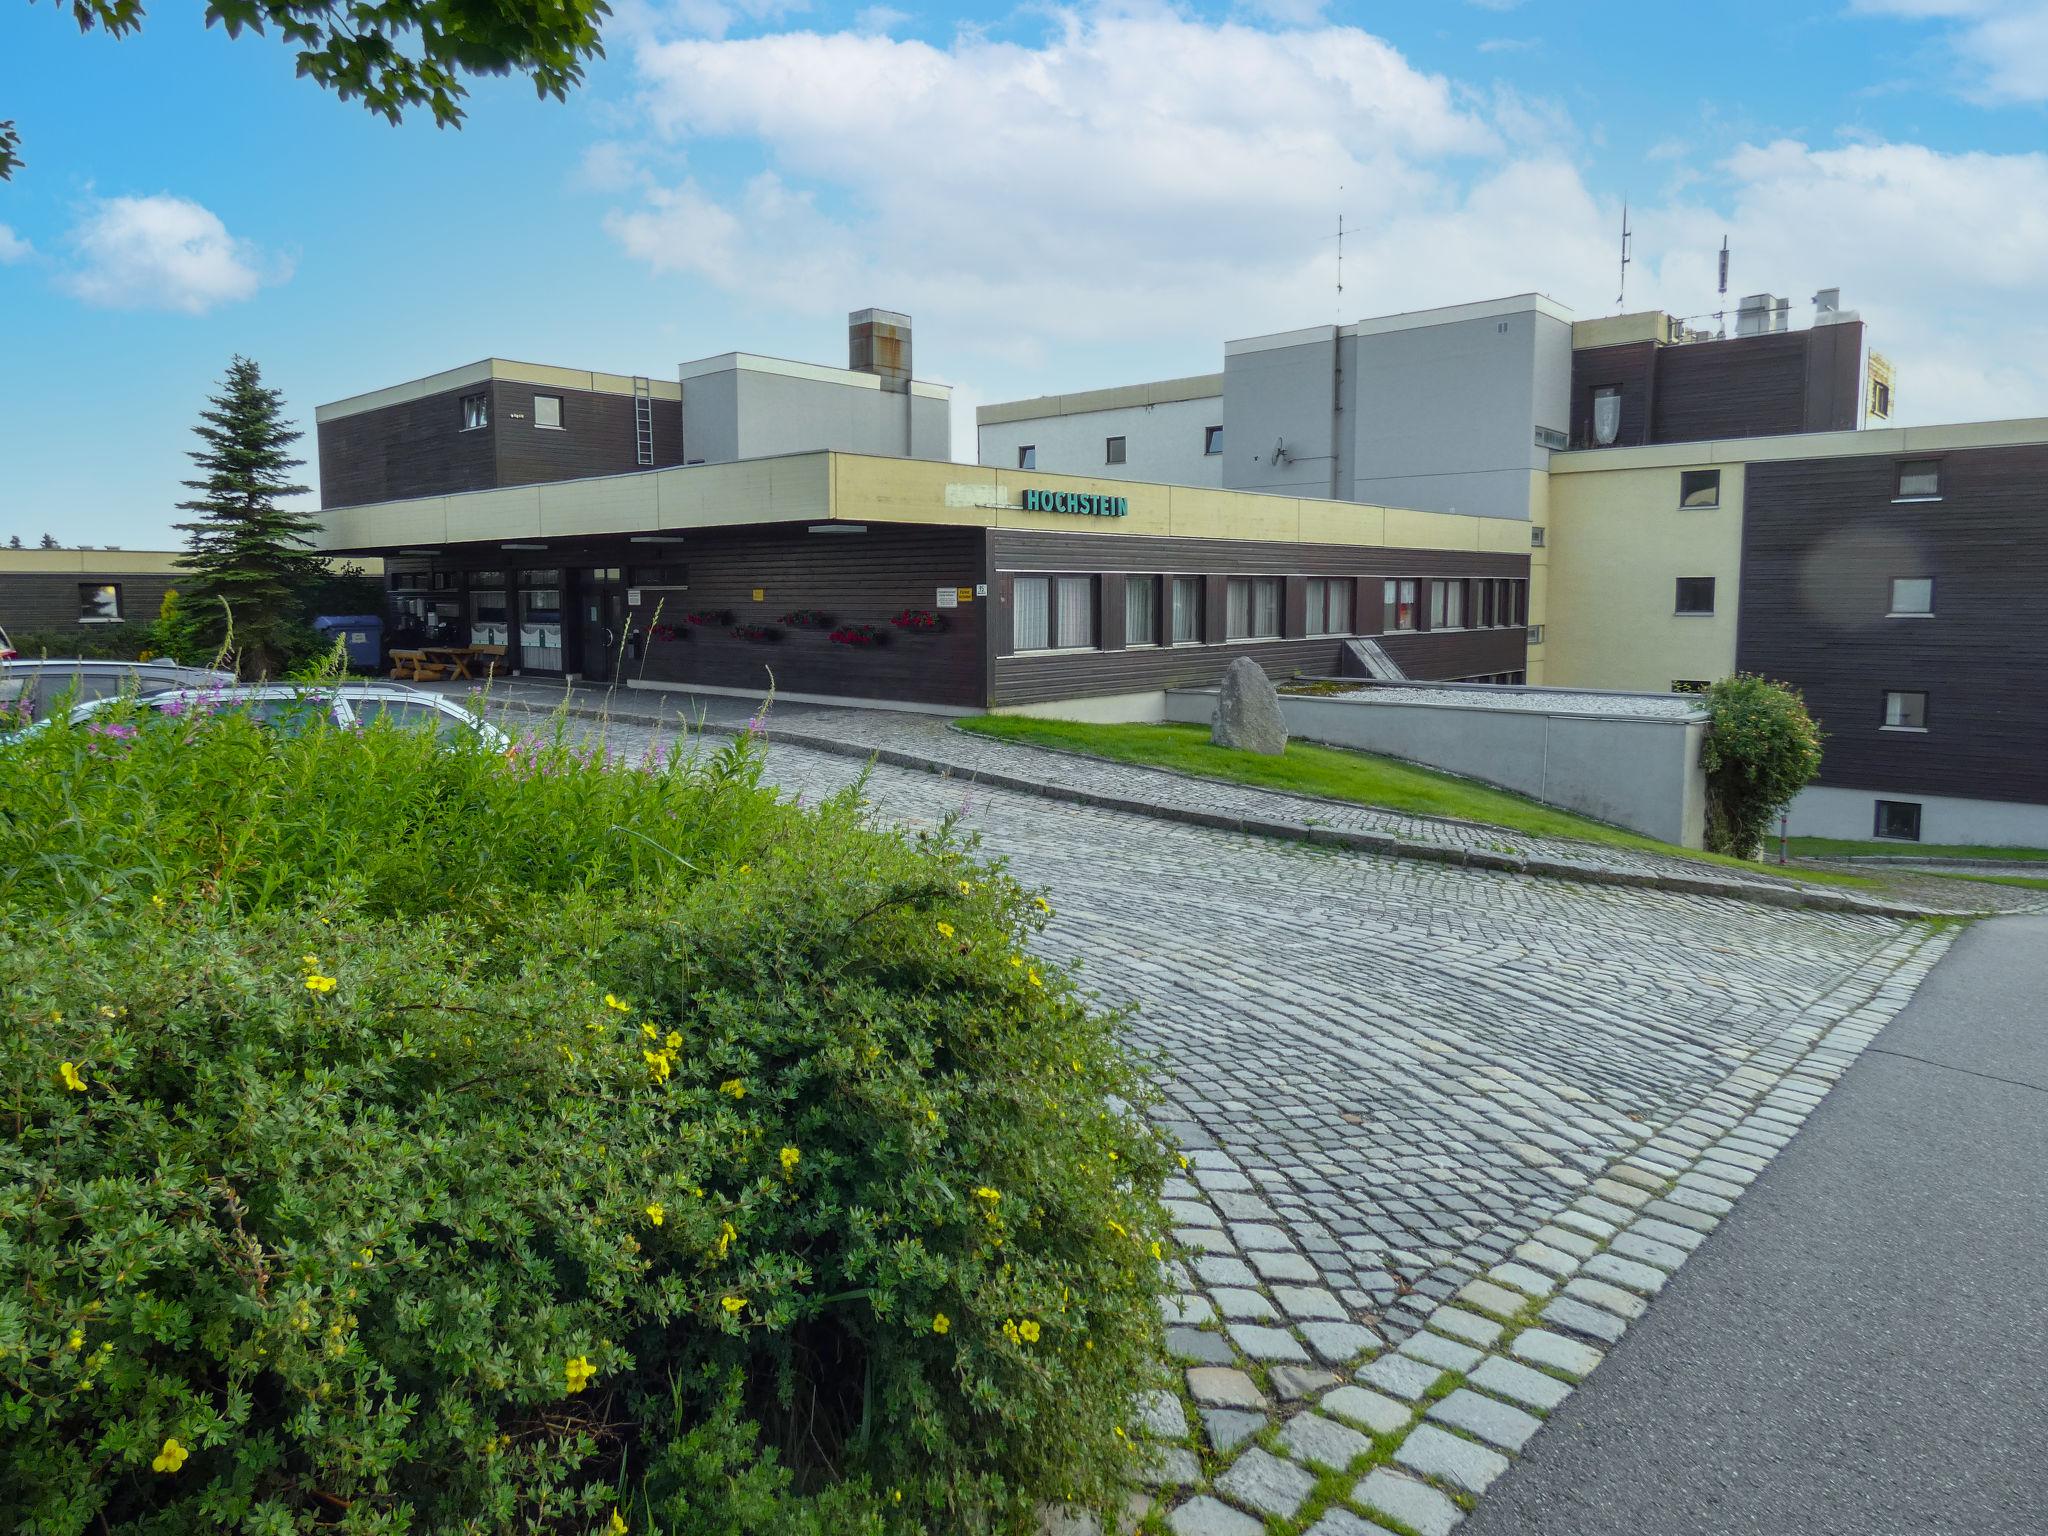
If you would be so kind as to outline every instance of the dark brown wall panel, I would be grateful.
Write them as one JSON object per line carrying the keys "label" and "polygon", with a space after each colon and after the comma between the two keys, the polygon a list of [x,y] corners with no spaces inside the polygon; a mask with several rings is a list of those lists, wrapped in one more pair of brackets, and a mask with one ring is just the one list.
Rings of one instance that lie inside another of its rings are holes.
{"label": "dark brown wall panel", "polygon": [[[1940,501],[1893,505],[1895,458],[1876,456],[1749,465],[1746,482],[1738,667],[1800,686],[1827,736],[1820,783],[2034,803],[2048,800],[2048,707],[2042,706],[2042,678],[2048,675],[2048,631],[2036,623],[2041,570],[2048,569],[2048,446],[1954,450],[1943,456],[1944,494]],[[1929,730],[1925,735],[1881,730],[1884,692],[1921,689],[1929,693]],[[1895,577],[1933,577],[1936,617],[1889,620],[1890,581]]]}
{"label": "dark brown wall panel", "polygon": [[1570,441],[1574,448],[1595,446],[1592,421],[1592,397],[1595,389],[1612,385],[1622,389],[1621,420],[1614,446],[1635,446],[1649,443],[1652,395],[1659,350],[1654,342],[1644,341],[1578,350],[1573,353]]}
{"label": "dark brown wall panel", "polygon": [[1806,413],[1808,331],[1661,347],[1658,354],[1650,442],[1668,443],[1807,431]]}
{"label": "dark brown wall panel", "polygon": [[[633,471],[638,465],[632,397],[494,380],[360,413],[319,425],[317,434],[322,506],[332,507]],[[681,402],[653,401],[654,468],[682,463]],[[461,399],[480,390],[492,397],[489,426],[465,432],[461,425]],[[533,426],[533,395],[556,394],[563,398],[563,430]]]}
{"label": "dark brown wall panel", "polygon": [[1815,327],[1806,333],[1808,340],[1804,426],[1805,431],[1854,430],[1860,425],[1863,382],[1863,348],[1864,327],[1860,321]]}
{"label": "dark brown wall panel", "polygon": [[184,584],[188,589],[192,578],[171,574],[64,572],[0,572],[0,625],[18,641],[29,632],[94,628],[80,623],[79,587],[83,584],[114,584],[121,589],[122,619],[132,623],[151,623],[157,618],[165,592]]}

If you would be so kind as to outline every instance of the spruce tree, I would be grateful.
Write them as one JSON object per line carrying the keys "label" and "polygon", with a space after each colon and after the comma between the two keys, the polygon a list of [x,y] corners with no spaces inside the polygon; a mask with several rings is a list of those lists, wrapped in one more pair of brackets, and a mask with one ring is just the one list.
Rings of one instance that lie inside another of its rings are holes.
{"label": "spruce tree", "polygon": [[204,447],[189,453],[203,477],[183,483],[199,497],[177,504],[197,519],[176,525],[191,536],[179,565],[196,577],[180,605],[202,643],[216,648],[231,636],[237,671],[243,678],[275,677],[308,642],[301,616],[301,595],[325,569],[310,548],[315,524],[306,513],[277,506],[277,499],[303,494],[310,488],[291,482],[290,473],[305,461],[288,456],[288,447],[302,436],[282,417],[280,392],[263,387],[258,364],[238,355],[233,358],[222,387],[194,429]]}

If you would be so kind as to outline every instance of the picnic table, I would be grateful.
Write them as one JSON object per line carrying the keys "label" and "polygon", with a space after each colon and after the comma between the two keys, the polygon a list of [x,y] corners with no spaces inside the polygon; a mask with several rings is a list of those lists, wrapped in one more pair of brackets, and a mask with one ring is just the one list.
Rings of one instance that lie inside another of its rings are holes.
{"label": "picnic table", "polygon": [[392,678],[416,681],[469,679],[474,675],[470,669],[472,661],[482,662],[487,673],[507,654],[504,646],[461,646],[429,645],[390,651]]}

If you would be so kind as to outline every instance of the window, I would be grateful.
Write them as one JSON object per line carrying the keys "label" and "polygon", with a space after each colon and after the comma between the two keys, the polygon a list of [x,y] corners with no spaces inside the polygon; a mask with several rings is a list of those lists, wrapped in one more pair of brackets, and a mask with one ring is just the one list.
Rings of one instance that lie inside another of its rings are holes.
{"label": "window", "polygon": [[1680,509],[1713,508],[1720,505],[1720,469],[1682,471],[1680,483]]}
{"label": "window", "polygon": [[1884,728],[1888,730],[1925,731],[1927,727],[1927,694],[1923,691],[1887,691],[1884,696],[1885,702]]}
{"label": "window", "polygon": [[1126,647],[1153,646],[1159,642],[1158,606],[1159,578],[1147,575],[1125,576],[1125,643]]}
{"label": "window", "polygon": [[1226,591],[1227,639],[1277,638],[1281,632],[1281,582],[1275,577],[1229,578]]}
{"label": "window", "polygon": [[122,620],[121,591],[119,584],[80,583],[79,588],[79,623],[114,623]]}
{"label": "window", "polygon": [[1127,440],[1125,436],[1110,436],[1106,440],[1105,463],[1109,465],[1124,465],[1127,460],[1126,454]]}
{"label": "window", "polygon": [[1475,603],[1475,619],[1479,628],[1491,628],[1495,626],[1497,582],[1483,581],[1477,584]]}
{"label": "window", "polygon": [[1715,578],[1676,578],[1675,613],[1681,615],[1712,615],[1715,610]]}
{"label": "window", "polygon": [[1621,387],[1617,385],[1594,387],[1591,398],[1593,439],[1596,446],[1608,446],[1614,444],[1618,437],[1621,417]]}
{"label": "window", "polygon": [[1671,684],[1671,691],[1676,694],[1704,694],[1709,691],[1710,683],[1705,680],[1674,680]]}
{"label": "window", "polygon": [[1172,582],[1171,616],[1172,628],[1171,636],[1173,645],[1199,644],[1202,637],[1202,591],[1200,577],[1175,577]]}
{"label": "window", "polygon": [[1545,626],[1539,624],[1527,626],[1527,644],[1532,645],[1539,645],[1544,643]]}
{"label": "window", "polygon": [[1432,581],[1430,585],[1429,629],[1457,629],[1465,627],[1465,583],[1461,581]]}
{"label": "window", "polygon": [[1353,632],[1352,619],[1353,582],[1347,578],[1310,578],[1306,584],[1306,635],[1347,635]]}
{"label": "window", "polygon": [[1204,455],[1209,456],[1220,455],[1222,451],[1223,435],[1223,428],[1219,425],[1205,428],[1204,437]]}
{"label": "window", "polygon": [[1878,418],[1888,418],[1891,411],[1891,387],[1889,383],[1879,380],[1873,381],[1870,414]]}
{"label": "window", "polygon": [[1384,581],[1383,598],[1383,632],[1414,631],[1417,627],[1417,581],[1413,579],[1389,580]]}
{"label": "window", "polygon": [[1894,578],[1891,582],[1889,617],[1932,616],[1934,609],[1934,584],[1932,578]]}
{"label": "window", "polygon": [[561,396],[536,394],[534,398],[533,423],[536,428],[561,429],[563,425],[562,400]]}
{"label": "window", "polygon": [[1550,450],[1562,450],[1568,447],[1568,437],[1566,433],[1555,428],[1538,425],[1534,429],[1534,439],[1536,446]]}
{"label": "window", "polygon": [[486,428],[489,424],[489,398],[484,392],[461,397],[462,430],[466,431]]}
{"label": "window", "polygon": [[1527,624],[1528,614],[1528,593],[1529,585],[1527,579],[1515,579],[1513,583],[1514,595],[1514,624],[1519,626]]}
{"label": "window", "polygon": [[1017,455],[1017,467],[1021,470],[1036,470],[1036,450],[1035,445],[1023,445],[1018,448]]}
{"label": "window", "polygon": [[1938,499],[1942,495],[1941,480],[1941,462],[1937,460],[1901,461],[1897,466],[1895,485],[1895,500],[1915,500]]}
{"label": "window", "polygon": [[1546,546],[1546,528],[1542,525],[1531,525],[1531,548],[1541,548]]}
{"label": "window", "polygon": [[1913,841],[1918,842],[1921,837],[1921,803],[1877,800],[1875,804],[1874,836],[1879,839]]}
{"label": "window", "polygon": [[1013,649],[1018,652],[1094,648],[1094,578],[1086,576],[1018,576],[1013,584]]}

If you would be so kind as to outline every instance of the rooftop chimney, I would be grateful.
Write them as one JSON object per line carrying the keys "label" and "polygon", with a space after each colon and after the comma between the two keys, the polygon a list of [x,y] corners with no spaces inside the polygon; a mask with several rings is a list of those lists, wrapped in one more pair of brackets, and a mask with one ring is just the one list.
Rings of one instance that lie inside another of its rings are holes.
{"label": "rooftop chimney", "polygon": [[912,376],[912,341],[911,318],[905,314],[871,308],[849,314],[849,370],[878,375],[885,390],[907,394]]}

